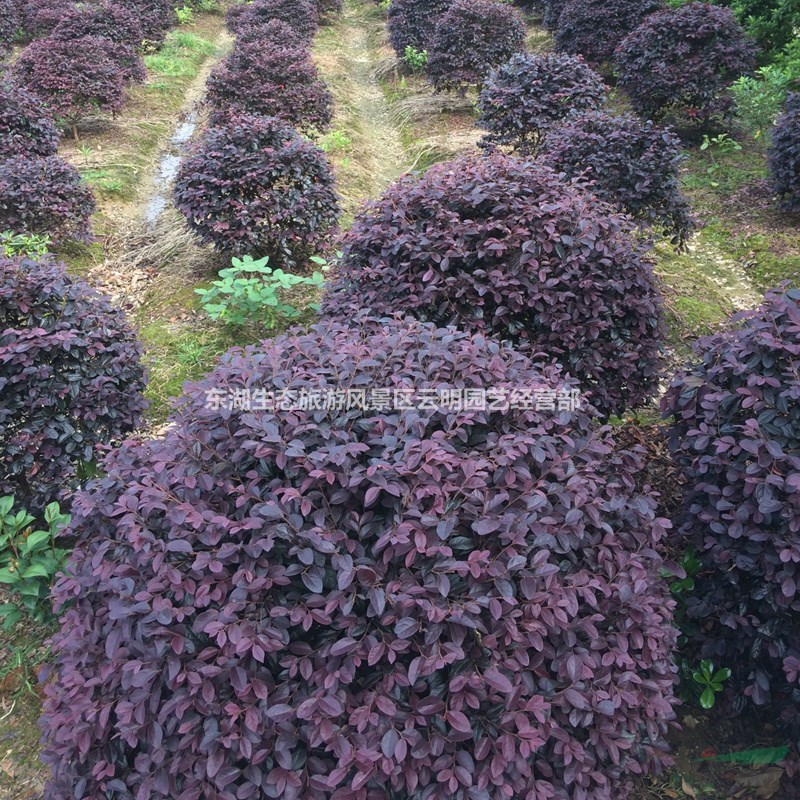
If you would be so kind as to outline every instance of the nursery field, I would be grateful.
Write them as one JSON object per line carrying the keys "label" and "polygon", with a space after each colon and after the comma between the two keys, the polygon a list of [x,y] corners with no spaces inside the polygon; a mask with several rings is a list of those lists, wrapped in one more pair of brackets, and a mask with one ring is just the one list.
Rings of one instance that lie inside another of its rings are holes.
{"label": "nursery field", "polygon": [[724,800],[789,800],[800,796],[800,14],[791,0],[690,3],[655,0],[543,0],[523,5],[497,0],[194,0],[176,9],[170,0],[0,0],[0,800],[379,800]]}

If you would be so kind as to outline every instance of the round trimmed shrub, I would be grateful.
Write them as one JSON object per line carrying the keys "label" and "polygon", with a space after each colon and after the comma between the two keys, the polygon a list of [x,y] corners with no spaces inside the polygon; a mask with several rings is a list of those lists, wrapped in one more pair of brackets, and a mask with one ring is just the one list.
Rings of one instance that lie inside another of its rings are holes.
{"label": "round trimmed shrub", "polygon": [[640,223],[659,227],[680,248],[696,228],[688,199],[682,194],[677,173],[684,157],[680,140],[672,132],[632,115],[618,115],[597,111],[571,117],[548,133],[542,146],[541,157],[549,166],[571,178],[585,177],[592,182],[591,190],[603,199],[619,207]]}
{"label": "round trimmed shrub", "polygon": [[606,88],[601,78],[579,57],[553,53],[539,55],[520,53],[515,55],[505,64],[489,73],[478,99],[479,125],[488,131],[480,145],[505,145],[522,154],[533,154],[537,152],[546,129],[573,111],[590,111],[602,106],[606,98]]}
{"label": "round trimmed shrub", "polygon": [[206,100],[215,111],[227,116],[245,113],[279,118],[305,133],[325,130],[330,126],[333,112],[333,98],[320,78],[316,67],[309,57],[308,49],[283,47],[263,40],[238,45],[230,56],[211,75],[207,83]]}
{"label": "round trimmed shrub", "polygon": [[49,235],[53,241],[62,242],[69,240],[90,241],[92,237],[90,219],[95,210],[95,201],[91,190],[82,180],[78,172],[71,164],[56,156],[37,158],[25,156],[16,156],[0,161],[0,231],[9,231],[19,234]]}
{"label": "round trimmed shrub", "polygon": [[55,604],[64,611],[43,718],[46,758],[54,772],[44,798],[122,796],[153,798],[258,797],[309,798],[424,797],[433,800],[524,797],[626,798],[626,779],[662,762],[664,724],[673,717],[672,605],[658,572],[662,564],[654,548],[667,522],[654,517],[653,501],[632,489],[638,458],[615,450],[607,429],[598,432],[586,412],[460,412],[444,409],[225,412],[209,408],[206,393],[256,388],[309,394],[380,386],[392,391],[492,386],[559,386],[557,373],[482,337],[387,319],[371,331],[323,323],[226,356],[205,382],[192,386],[164,441],[129,442],[105,462],[106,478],[92,482],[74,503],[70,534],[78,539],[69,567],[54,588]]}
{"label": "round trimmed shrub", "polygon": [[687,616],[697,625],[692,638],[702,657],[713,658],[715,665],[729,667],[733,672],[734,688],[760,706],[770,702],[785,722],[800,724],[800,555],[800,331],[800,291],[769,293],[761,309],[739,316],[735,328],[699,341],[695,347],[697,361],[678,374],[662,401],[663,415],[671,421],[670,447],[685,473],[687,493],[681,534],[698,551],[703,574],[687,604]]}
{"label": "round trimmed shrub", "polygon": [[46,37],[61,23],[77,13],[77,6],[72,2],[63,2],[63,0],[23,0],[19,5],[19,18],[25,39],[38,39]]}
{"label": "round trimmed shrub", "polygon": [[292,263],[326,242],[335,229],[339,208],[334,179],[324,154],[285,123],[275,118],[243,115],[226,124],[209,128],[192,153],[182,163],[174,186],[175,204],[187,219],[192,229],[203,242],[213,244],[218,250],[236,255],[265,256]]}
{"label": "round trimmed shrub", "polygon": [[82,39],[87,36],[101,37],[113,43],[114,47],[108,49],[119,65],[125,81],[142,82],[146,79],[147,73],[139,50],[145,38],[141,25],[131,12],[120,6],[111,4],[106,4],[95,7],[86,7],[57,25],[50,36],[50,40],[66,41],[78,39]]}
{"label": "round trimmed shrub", "polygon": [[429,50],[432,46],[436,25],[443,13],[447,11],[452,4],[452,0],[392,0],[388,10],[388,27],[392,46],[399,58],[403,59],[407,47],[412,47],[418,50]]}
{"label": "round trimmed shrub", "polygon": [[16,81],[41,98],[53,115],[71,128],[73,135],[77,139],[78,124],[88,114],[99,111],[113,114],[120,110],[125,100],[125,71],[117,59],[115,44],[105,38],[88,36],[79,39],[59,40],[50,38],[33,42],[26,47],[12,67],[12,75]]}
{"label": "round trimmed shrub", "polygon": [[661,117],[668,112],[686,113],[691,119],[703,121],[728,109],[733,101],[723,91],[739,77],[754,67],[756,48],[729,9],[698,2],[694,2],[677,9],[670,8],[650,16],[619,44],[615,56],[615,64],[619,77],[619,85],[628,93],[635,111],[646,116]]}
{"label": "round trimmed shrub", "polygon": [[555,34],[556,45],[559,50],[567,53],[583,55],[589,62],[599,64],[609,61],[622,40],[640,25],[646,17],[664,8],[663,0],[568,0],[561,14]]}
{"label": "round trimmed shrub", "polygon": [[790,93],[787,99],[784,113],[778,120],[771,134],[771,144],[768,155],[769,166],[772,188],[778,197],[780,207],[787,212],[800,212],[800,93]]}
{"label": "round trimmed shrub", "polygon": [[178,24],[178,20],[173,0],[126,0],[125,7],[135,15],[141,26],[145,39],[154,44],[160,44],[165,38],[166,32]]}
{"label": "round trimmed shrub", "polygon": [[60,137],[57,129],[38,97],[18,86],[0,81],[0,160],[17,155],[38,156],[48,156],[55,155]]}
{"label": "round trimmed shrub", "polygon": [[21,19],[18,10],[17,4],[15,0],[0,0],[0,57],[8,53],[11,49],[14,38],[21,26]]}
{"label": "round trimmed shrub", "polygon": [[439,17],[428,53],[427,73],[437,91],[463,90],[470,85],[480,85],[491,70],[509,60],[511,56],[524,49],[525,27],[520,14],[516,9],[493,0],[455,0],[447,11]]}
{"label": "round trimmed shrub", "polygon": [[273,19],[266,23],[249,25],[242,28],[237,32],[233,53],[241,46],[257,43],[263,46],[273,46],[295,50],[300,49],[305,49],[307,53],[310,52],[310,43],[287,23],[277,19]]}
{"label": "round trimmed shrub", "polygon": [[76,481],[76,468],[82,463],[94,460],[98,445],[116,443],[137,427],[145,404],[141,393],[145,385],[140,346],[123,313],[83,281],[69,276],[64,265],[46,259],[41,261],[0,257],[0,496],[15,495],[18,506],[38,511],[57,498],[62,499]]}
{"label": "round trimmed shrub", "polygon": [[405,176],[360,212],[343,240],[343,258],[322,305],[324,315],[349,320],[361,307],[379,316],[400,311],[441,325],[454,324],[511,341],[561,363],[604,416],[642,403],[656,391],[662,338],[662,300],[650,265],[631,230],[631,224],[604,203],[559,179],[556,173],[542,164],[495,153],[485,158],[467,154],[451,162],[434,165],[421,176]]}
{"label": "round trimmed shrub", "polygon": [[273,20],[279,20],[286,23],[300,35],[305,41],[310,42],[316,33],[318,28],[317,12],[313,3],[308,0],[253,0],[253,2],[233,6],[226,15],[227,24],[232,33],[237,34],[248,26],[265,24]]}

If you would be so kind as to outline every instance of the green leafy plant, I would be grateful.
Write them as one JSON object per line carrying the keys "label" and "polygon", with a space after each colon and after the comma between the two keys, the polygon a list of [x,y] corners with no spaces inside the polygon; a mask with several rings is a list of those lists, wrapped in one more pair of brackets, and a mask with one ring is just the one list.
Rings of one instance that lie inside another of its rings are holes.
{"label": "green leafy plant", "polygon": [[180,25],[190,25],[194,24],[194,11],[190,6],[186,5],[180,8],[176,7],[175,11]]}
{"label": "green leafy plant", "polygon": [[[726,133],[720,133],[718,136],[710,137],[706,134],[700,147],[700,151],[707,151],[712,162],[707,166],[706,171],[709,176],[713,178],[722,167],[719,158],[722,158],[734,152],[741,151],[743,147],[735,140]],[[711,185],[716,188],[720,184],[716,181],[712,180]]]}
{"label": "green leafy plant", "polygon": [[335,130],[328,133],[319,140],[319,145],[320,149],[327,153],[334,152],[342,152],[350,150],[352,146],[352,140],[347,132],[340,130]]}
{"label": "green leafy plant", "polygon": [[701,568],[701,564],[694,547],[688,546],[680,562],[682,568],[684,573],[684,577],[680,578],[666,571],[664,575],[668,580],[671,593],[676,599],[680,599],[693,590],[695,586],[695,579]]}
{"label": "green leafy plant", "polygon": [[18,596],[18,602],[0,604],[0,615],[4,629],[8,630],[21,620],[25,612],[36,622],[46,621],[52,614],[48,601],[52,579],[64,566],[69,550],[56,545],[58,534],[70,520],[69,516],[61,513],[58,503],[51,503],[45,508],[44,519],[47,524],[47,529],[35,529],[35,518],[25,510],[14,511],[14,496],[0,497],[0,584],[6,584],[13,594]]}
{"label": "green leafy plant", "polygon": [[1,231],[0,236],[0,253],[6,257],[26,256],[30,258],[40,257],[48,253],[50,249],[50,237],[46,235],[26,234],[18,234],[8,231]]}
{"label": "green leafy plant", "polygon": [[411,45],[408,45],[405,49],[403,57],[404,62],[415,71],[421,71],[426,65],[428,61],[428,54],[426,49],[418,49]]}
{"label": "green leafy plant", "polygon": [[701,707],[707,710],[714,706],[717,694],[723,691],[725,682],[731,677],[731,671],[728,667],[716,670],[712,661],[705,659],[700,662],[699,669],[691,671],[691,676],[696,688],[700,691],[699,700]]}
{"label": "green leafy plant", "polygon": [[738,117],[746,128],[758,139],[772,128],[781,110],[793,81],[799,77],[789,69],[772,64],[757,70],[755,76],[742,76],[731,87]]}
{"label": "green leafy plant", "polygon": [[[213,283],[210,289],[195,289],[201,299],[203,308],[212,319],[236,326],[254,325],[260,328],[274,328],[279,322],[295,319],[303,312],[283,300],[283,293],[295,287],[320,287],[324,280],[323,272],[314,272],[310,277],[297,275],[269,267],[267,257],[257,260],[245,256],[231,259],[233,266],[219,272],[221,280]],[[313,261],[320,265],[327,265],[324,260],[314,256]]]}

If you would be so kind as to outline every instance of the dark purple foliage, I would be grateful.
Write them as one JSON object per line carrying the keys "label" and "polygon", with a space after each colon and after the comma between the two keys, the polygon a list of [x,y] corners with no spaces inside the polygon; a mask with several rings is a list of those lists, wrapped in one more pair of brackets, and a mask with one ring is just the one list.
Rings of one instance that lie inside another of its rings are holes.
{"label": "dark purple foliage", "polygon": [[77,6],[68,0],[22,0],[19,4],[19,18],[24,35],[26,39],[38,39],[48,36],[55,28],[59,24],[77,13]]}
{"label": "dark purple foliage", "polygon": [[704,3],[694,2],[677,9],[670,8],[650,16],[619,45],[615,57],[620,86],[627,92],[636,112],[657,118],[668,112],[680,112],[702,122],[730,107],[731,98],[721,92],[755,65],[756,45],[745,33],[730,9]]}
{"label": "dark purple foliage", "polygon": [[38,511],[75,483],[77,465],[94,459],[97,445],[115,443],[137,426],[143,409],[144,376],[140,360],[141,349],[123,314],[81,280],[69,277],[62,263],[0,258],[0,496],[15,495],[18,506]]}
{"label": "dark purple foliage", "polygon": [[599,64],[610,60],[616,48],[625,37],[638,27],[647,16],[664,8],[663,0],[567,0],[559,19],[555,37],[557,48],[564,52],[583,55],[589,62]]}
{"label": "dark purple foliage", "polygon": [[552,129],[545,139],[541,152],[541,159],[555,170],[573,178],[584,177],[592,182],[592,191],[605,200],[619,207],[639,222],[659,227],[677,247],[682,247],[696,227],[688,200],[681,191],[677,172],[683,158],[681,141],[672,132],[632,115],[615,115],[598,111],[570,117],[561,125]]}
{"label": "dark purple foliage", "polygon": [[604,416],[644,402],[656,390],[662,337],[662,302],[651,267],[625,220],[607,205],[564,182],[545,165],[495,153],[485,158],[469,155],[431,167],[423,176],[407,175],[359,213],[343,244],[343,258],[332,286],[323,299],[323,313],[338,319],[350,319],[361,307],[378,316],[398,311],[439,324],[454,324],[510,340],[560,362],[576,378]]}
{"label": "dark purple foliage", "polygon": [[55,155],[60,137],[54,123],[38,98],[26,90],[12,84],[0,81],[0,160],[16,155],[39,156]]}
{"label": "dark purple foliage", "polygon": [[82,6],[77,14],[71,16],[59,24],[53,32],[55,38],[62,40],[80,38],[87,35],[104,37],[116,43],[130,46],[137,50],[141,47],[144,37],[141,23],[132,11],[117,3],[105,2],[98,5]]}
{"label": "dark purple foliage", "polygon": [[392,0],[388,10],[388,26],[391,43],[398,57],[402,59],[408,46],[419,50],[429,50],[432,45],[436,24],[441,16],[452,4],[452,0]]}
{"label": "dark purple foliage", "polygon": [[769,166],[772,188],[778,197],[780,206],[784,210],[790,212],[800,212],[800,93],[791,93],[787,98],[785,110],[772,132],[769,153]]}
{"label": "dark purple foliage", "polygon": [[308,0],[253,0],[253,2],[234,5],[229,11],[226,18],[229,29],[235,33],[251,25],[261,25],[275,19],[286,23],[308,42],[312,40],[318,28],[318,18],[316,6]]}
{"label": "dark purple foliage", "polygon": [[237,32],[234,50],[243,45],[258,43],[264,46],[275,46],[293,49],[304,49],[310,53],[310,43],[287,23],[277,19],[273,19],[266,23],[254,24],[243,27]]}
{"label": "dark purple foliage", "polygon": [[140,23],[145,39],[156,44],[160,43],[164,40],[166,32],[177,25],[178,21],[175,11],[175,0],[115,0],[133,13]]}
{"label": "dark purple foliage", "polygon": [[482,141],[482,145],[506,145],[521,153],[532,154],[538,150],[546,128],[565,117],[572,111],[588,111],[601,107],[606,100],[606,89],[601,78],[579,57],[553,53],[538,55],[521,53],[514,56],[505,64],[490,73],[480,93],[478,101],[479,125],[489,132]]}
{"label": "dark purple foliage", "polygon": [[796,288],[784,295],[770,292],[760,310],[739,316],[737,325],[731,330],[700,340],[695,347],[698,362],[678,374],[662,402],[663,415],[671,419],[671,447],[687,478],[686,510],[681,532],[700,554],[703,570],[686,611],[695,624],[694,643],[700,646],[700,654],[732,669],[737,686],[758,706],[772,702],[775,715],[788,722],[800,723],[800,461],[800,292]]}
{"label": "dark purple foliage", "polygon": [[246,113],[279,118],[303,132],[322,131],[329,127],[332,117],[333,98],[319,77],[315,64],[311,61],[307,47],[289,48],[263,40],[237,44],[230,56],[211,74],[207,83],[206,100],[214,110],[228,116]]}
{"label": "dark purple foliage", "polygon": [[437,91],[463,90],[470,85],[480,85],[491,70],[507,61],[516,53],[524,49],[525,27],[519,12],[514,8],[492,0],[456,0],[445,13],[440,16],[429,50],[427,66],[428,75]]}
{"label": "dark purple foliage", "polygon": [[86,36],[101,37],[112,42],[114,46],[108,50],[119,65],[125,81],[134,82],[143,82],[148,76],[139,50],[144,40],[144,35],[141,26],[131,12],[118,5],[106,4],[101,6],[84,8],[57,25],[50,36],[50,40],[65,41],[82,39]]}
{"label": "dark purple foliage", "polygon": [[42,158],[23,156],[16,156],[0,161],[0,231],[9,231],[20,234],[49,235],[56,243],[70,240],[91,241],[91,216],[95,209],[95,201],[90,188],[83,183],[78,172],[71,164],[56,156]]}
{"label": "dark purple foliage", "polygon": [[88,113],[99,111],[113,114],[120,110],[125,100],[125,72],[116,58],[116,46],[104,37],[86,37],[61,41],[50,38],[33,42],[26,47],[11,69],[15,80],[41,98],[54,116],[72,127],[75,134],[77,125]]}
{"label": "dark purple foliage", "polygon": [[192,153],[182,162],[174,190],[176,205],[186,217],[192,229],[204,242],[213,244],[219,250],[237,255],[268,256],[277,260],[291,262],[326,242],[335,229],[339,208],[334,179],[324,154],[285,123],[275,118],[243,115],[224,125],[209,128]]}
{"label": "dark purple foliage", "polygon": [[16,0],[0,0],[0,59],[10,51],[14,38],[21,26],[21,19],[18,10]]}
{"label": "dark purple foliage", "polygon": [[558,28],[560,17],[567,0],[543,0],[544,9],[543,10],[543,23],[546,29],[554,33]]}
{"label": "dark purple foliage", "polygon": [[236,412],[208,409],[206,391],[258,390],[321,393],[360,387],[399,390],[559,385],[558,375],[487,339],[423,324],[384,320],[368,331],[326,323],[228,354],[205,382],[192,386],[164,441],[129,442],[105,462],[106,477],[93,482],[74,503],[71,535],[78,539],[70,565],[54,589],[55,604],[64,609],[42,723],[53,776],[44,798],[105,797],[332,800],[402,797],[447,800],[567,797],[616,800],[627,797],[627,778],[663,763],[663,732],[673,715],[672,610],[654,547],[668,523],[654,516],[654,502],[633,489],[638,457],[620,450],[586,412],[457,412],[446,409]]}

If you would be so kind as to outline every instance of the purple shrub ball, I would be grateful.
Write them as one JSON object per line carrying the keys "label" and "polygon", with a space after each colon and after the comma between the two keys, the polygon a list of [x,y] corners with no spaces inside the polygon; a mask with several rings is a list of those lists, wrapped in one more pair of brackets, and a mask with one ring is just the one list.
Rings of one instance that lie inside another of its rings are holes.
{"label": "purple shrub ball", "polygon": [[398,57],[402,59],[408,46],[419,50],[427,50],[431,47],[437,22],[452,4],[452,0],[392,0],[388,10],[388,26],[391,43]]}
{"label": "purple shrub ball", "polygon": [[516,9],[493,0],[457,0],[439,17],[428,52],[427,73],[436,91],[463,91],[470,85],[481,85],[491,70],[507,61],[516,53],[524,50],[525,28],[521,15]]}
{"label": "purple shrub ball", "polygon": [[90,113],[101,112],[114,114],[121,109],[125,99],[126,71],[118,61],[115,43],[103,37],[88,36],[79,39],[57,40],[50,38],[33,42],[25,48],[12,68],[12,75],[16,82],[24,86],[39,97],[56,119],[63,121],[72,131],[77,140],[79,123]]}
{"label": "purple shrub ball", "polygon": [[189,387],[164,440],[127,442],[104,463],[104,477],[90,483],[75,501],[70,535],[78,540],[69,566],[54,588],[55,607],[63,611],[43,719],[46,760],[53,769],[45,800],[112,797],[325,800],[409,797],[448,800],[568,797],[616,800],[627,797],[629,779],[664,762],[663,732],[673,715],[672,604],[659,572],[663,565],[655,547],[668,523],[655,517],[653,499],[634,490],[637,455],[620,450],[585,411],[461,411],[445,407],[254,412],[213,409],[207,393],[249,389],[317,394],[361,387],[414,391],[513,386],[561,387],[560,375],[489,339],[420,323],[386,319],[358,330],[331,321],[226,355],[206,381]]}
{"label": "purple shrub ball", "polygon": [[361,307],[380,317],[399,311],[436,324],[454,324],[508,341],[557,361],[577,380],[604,417],[647,401],[657,389],[663,333],[662,300],[651,265],[626,220],[605,203],[563,180],[546,165],[493,152],[488,158],[470,154],[432,167],[423,175],[408,175],[389,188],[380,199],[363,207],[343,240],[343,256],[321,305],[324,314],[337,319],[350,319]]}
{"label": "purple shrub ball", "polygon": [[630,114],[618,115],[596,111],[568,117],[561,125],[550,130],[541,148],[541,159],[555,170],[572,178],[584,177],[591,182],[591,190],[601,198],[618,207],[640,223],[658,228],[679,248],[683,247],[696,228],[689,201],[681,191],[678,172],[684,157],[681,142],[671,131]]}
{"label": "purple shrub ball", "polygon": [[0,80],[0,160],[19,155],[44,157],[55,155],[60,137],[58,130],[39,98],[22,88]]}
{"label": "purple shrub ball", "polygon": [[19,5],[19,18],[24,37],[28,40],[46,38],[59,24],[67,20],[76,14],[78,10],[74,3],[61,0],[22,0]]}
{"label": "purple shrub ball", "polygon": [[15,495],[18,505],[38,512],[55,499],[63,500],[76,481],[77,466],[96,458],[98,445],[116,444],[137,426],[145,406],[142,394],[145,385],[140,346],[123,313],[83,281],[69,276],[64,265],[50,260],[33,261],[20,258],[0,258],[0,496]]}
{"label": "purple shrub ball", "polygon": [[481,143],[482,146],[504,145],[521,154],[532,155],[537,152],[546,129],[572,112],[596,110],[604,104],[606,97],[606,88],[600,76],[586,64],[583,58],[558,53],[536,54],[519,53],[490,73],[480,93],[478,101],[479,125],[488,131]]}
{"label": "purple shrub ball", "polygon": [[647,16],[664,8],[663,0],[568,0],[561,13],[555,35],[556,45],[559,51],[584,56],[591,64],[602,64],[610,60],[621,41],[644,21]]}
{"label": "purple shrub ball", "polygon": [[695,629],[691,642],[697,649],[698,658],[711,658],[717,666],[731,668],[733,697],[747,698],[758,706],[769,706],[770,718],[786,724],[796,734],[800,727],[800,560],[800,304],[800,289],[769,292],[761,308],[738,316],[729,330],[700,340],[695,347],[695,361],[676,375],[662,402],[663,415],[670,420],[670,447],[686,478],[686,498],[680,531],[686,543],[693,545],[701,561],[702,576],[687,603],[687,614]]}
{"label": "purple shrub ball", "polygon": [[330,126],[333,110],[333,98],[322,81],[306,47],[297,48],[283,47],[267,40],[238,44],[232,53],[211,75],[207,83],[206,101],[215,111],[224,113],[222,117],[245,113],[279,118],[306,134],[324,131]]}
{"label": "purple shrub ball", "polygon": [[315,5],[307,0],[253,0],[253,3],[245,3],[233,6],[226,16],[227,25],[233,34],[238,34],[240,30],[252,25],[261,25],[275,19],[286,23],[300,36],[307,42],[311,42],[318,29],[318,15]]}
{"label": "purple shrub ball", "polygon": [[95,210],[95,201],[91,190],[82,180],[77,170],[70,164],[57,156],[42,157],[14,156],[0,161],[0,231],[10,231],[17,234],[49,235],[54,242],[61,243],[71,240],[86,242],[91,241],[91,216]]}
{"label": "purple shrub ball", "polygon": [[179,24],[173,0],[124,0],[124,7],[133,13],[139,22],[146,40],[154,44],[160,44],[164,39],[167,31]]}
{"label": "purple shrub ball", "polygon": [[615,67],[619,77],[619,86],[626,91],[636,113],[657,119],[671,113],[687,116],[691,120],[703,123],[713,116],[729,109],[732,101],[724,92],[736,79],[754,68],[757,49],[754,42],[747,36],[730,9],[699,2],[693,2],[677,9],[669,8],[651,15],[619,44],[615,54]]}
{"label": "purple shrub ball", "polygon": [[778,198],[780,209],[790,213],[797,213],[800,209],[800,93],[789,93],[784,112],[779,118],[771,135],[771,143],[768,155],[771,185]]}
{"label": "purple shrub ball", "polygon": [[339,209],[334,179],[324,153],[281,120],[274,118],[242,115],[224,123],[210,127],[191,153],[183,160],[175,182],[174,194],[176,205],[202,242],[212,244],[220,251],[236,255],[266,256],[290,265],[312,254],[314,249],[326,244],[335,230]]}
{"label": "purple shrub ball", "polygon": [[273,19],[265,23],[253,24],[242,27],[237,31],[234,51],[243,45],[260,44],[264,46],[273,46],[291,49],[302,49],[309,53],[310,43],[287,23],[277,19]]}
{"label": "purple shrub ball", "polygon": [[16,0],[0,0],[0,58],[6,55],[11,50],[13,41],[21,26],[21,19]]}

